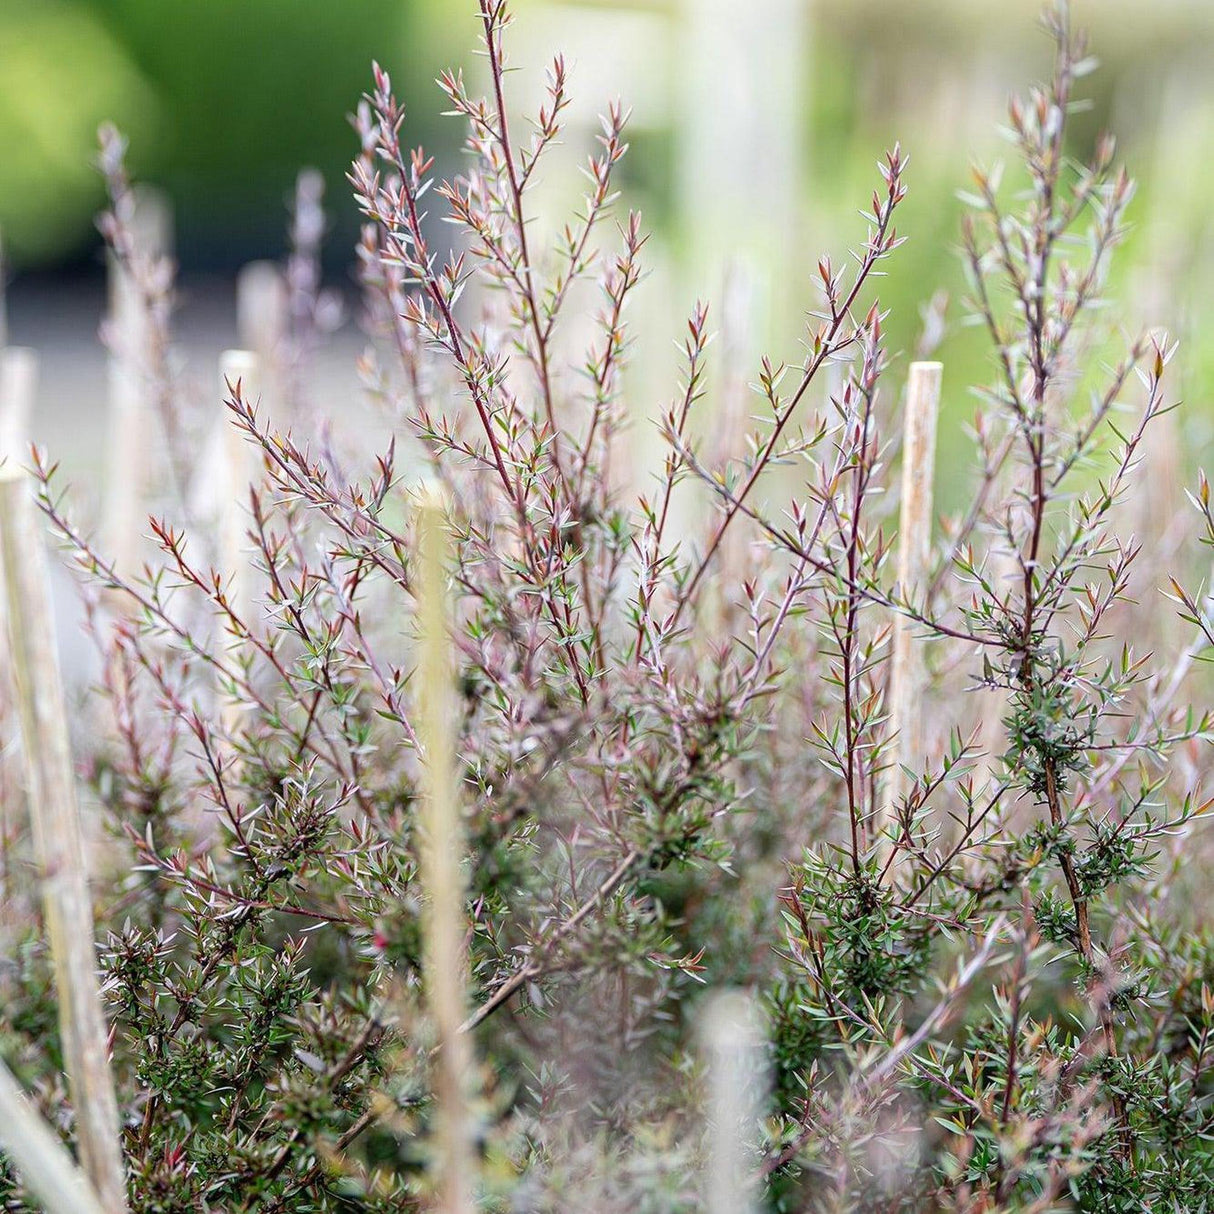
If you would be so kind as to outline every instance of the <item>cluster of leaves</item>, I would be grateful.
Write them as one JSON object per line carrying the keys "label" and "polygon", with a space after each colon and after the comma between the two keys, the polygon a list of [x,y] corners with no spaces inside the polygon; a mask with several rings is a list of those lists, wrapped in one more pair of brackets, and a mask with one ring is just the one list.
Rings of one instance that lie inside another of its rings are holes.
{"label": "cluster of leaves", "polygon": [[[442,92],[468,128],[466,173],[436,185],[428,156],[403,144],[404,114],[384,71],[358,110],[352,184],[366,223],[358,252],[369,346],[360,371],[397,435],[378,453],[350,445],[335,409],[299,400],[317,335],[315,249],[297,248],[290,367],[273,405],[297,419],[286,433],[235,383],[228,418],[261,456],[247,499],[251,572],[214,568],[190,512],[192,417],[170,377],[171,267],[142,257],[124,229],[129,191],[112,138],[104,160],[115,204],[103,228],[141,293],[151,330],[145,372],[176,458],[145,573],[116,567],[71,516],[42,461],[42,504],[79,569],[103,665],[93,784],[113,829],[100,880],[105,980],[134,1206],[141,1211],[419,1209],[431,1196],[431,1028],[419,999],[423,922],[414,826],[421,770],[413,648],[416,544],[410,486],[422,465],[450,502],[460,688],[459,759],[467,825],[469,1020],[479,1060],[480,1201],[485,1209],[698,1210],[709,1152],[693,1028],[704,985],[744,985],[765,1011],[772,1084],[755,1165],[772,1210],[1197,1210],[1214,1200],[1209,1034],[1214,1023],[1214,941],[1183,895],[1211,720],[1186,706],[1214,621],[1205,598],[1162,572],[1170,553],[1125,537],[1151,430],[1172,424],[1163,378],[1173,350],[1160,335],[1130,340],[1123,360],[1099,369],[1095,304],[1133,192],[1104,140],[1085,164],[1069,158],[1065,124],[1088,61],[1061,5],[1046,18],[1056,49],[1053,77],[1009,111],[1022,182],[1008,206],[995,172],[978,171],[963,241],[975,317],[988,330],[996,369],[974,425],[979,464],[972,506],[945,524],[924,586],[893,584],[889,473],[893,411],[875,277],[895,268],[906,159],[897,147],[885,158],[853,266],[823,261],[800,363],[762,362],[748,441],[705,445],[699,415],[710,408],[708,307],[689,317],[657,484],[633,496],[622,454],[628,304],[642,280],[643,224],[634,213],[605,236],[628,114],[612,107],[588,162],[585,207],[549,250],[537,250],[525,203],[539,164],[559,142],[569,97],[559,57],[528,142],[516,140],[507,117],[504,0],[479,0],[489,96],[446,74]],[[0,976],[0,1041],[45,1110],[70,1129],[36,925]],[[887,653],[893,619],[911,620],[933,670],[923,702],[925,752],[898,783]],[[1179,644],[1159,624],[1158,585],[1178,600],[1192,635]],[[426,207],[435,198],[459,234],[454,253],[437,248]],[[1204,480],[1194,499],[1214,544],[1214,516]],[[8,1208],[22,1208],[19,1181],[2,1174]]]}

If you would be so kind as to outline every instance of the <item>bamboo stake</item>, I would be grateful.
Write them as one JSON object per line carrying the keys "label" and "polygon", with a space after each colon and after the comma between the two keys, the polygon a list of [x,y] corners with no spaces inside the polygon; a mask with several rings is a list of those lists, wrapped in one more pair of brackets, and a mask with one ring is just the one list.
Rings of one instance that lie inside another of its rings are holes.
{"label": "bamboo stake", "polygon": [[[1211,148],[1212,142],[1202,115],[1193,114],[1191,100],[1197,82],[1194,64],[1181,62],[1166,81],[1152,146],[1155,151],[1150,179],[1159,186],[1151,197],[1159,200],[1145,221],[1145,248],[1132,285],[1139,314],[1187,343],[1193,334],[1194,321],[1202,315],[1204,301],[1198,298],[1194,287],[1208,278],[1194,263],[1193,253],[1206,223],[1207,206],[1201,188],[1190,179],[1190,149]],[[1182,417],[1189,416],[1177,408],[1161,411],[1146,429],[1140,448],[1142,465],[1130,506],[1130,524],[1137,535],[1164,541],[1181,511],[1187,512],[1183,490],[1190,472]],[[1152,635],[1139,638],[1139,643],[1167,653],[1180,645],[1181,619],[1174,612],[1152,612]],[[1166,585],[1167,542],[1148,544],[1143,560],[1152,562],[1146,576],[1161,577]],[[1189,385],[1182,381],[1172,389],[1187,399]]]}
{"label": "bamboo stake", "polygon": [[[755,305],[760,292],[756,288],[756,273],[744,260],[734,259],[726,268],[722,292],[720,393],[712,465],[721,470],[745,451],[751,389],[747,376],[753,354]],[[711,600],[713,613],[709,625],[725,636],[731,626],[732,594],[724,594],[721,588],[739,585],[750,576],[748,557],[753,537],[745,527],[733,527],[726,533],[719,556],[720,577]],[[700,518],[711,511],[711,503],[703,486],[698,486],[694,508]]]}
{"label": "bamboo stake", "polygon": [[[982,754],[976,766],[974,785],[976,789],[993,787],[1001,770],[1000,759],[1007,746],[1007,733],[1004,722],[1010,703],[1009,694],[1006,688],[992,687],[981,690],[977,695],[978,717],[982,724],[980,743]],[[997,551],[990,557],[994,569],[988,575],[994,585],[1002,594],[1013,580],[1020,578],[1020,566],[1017,554],[1011,551]],[[1010,812],[1015,815],[1021,802],[1013,800]]]}
{"label": "bamboo stake", "polygon": [[758,277],[752,266],[742,259],[736,258],[726,266],[722,289],[721,360],[718,430],[714,440],[713,463],[717,468],[744,453],[750,401],[753,390],[748,383],[748,373],[752,366],[755,343],[754,316],[759,296]]}
{"label": "bamboo stake", "polygon": [[[246,537],[248,526],[246,510],[250,485],[257,473],[254,453],[246,434],[233,422],[225,403],[219,420],[220,432],[214,481],[217,495],[218,535],[218,552],[220,568],[229,581],[228,599],[238,617],[244,620],[249,609],[248,544]],[[225,402],[239,384],[243,401],[255,401],[260,393],[261,363],[259,357],[249,350],[226,350],[220,356],[219,373],[221,400]]]}
{"label": "bamboo stake", "polygon": [[761,1100],[765,1085],[761,1036],[752,999],[743,991],[718,992],[708,1003],[701,1026],[708,1085],[709,1157],[706,1172],[705,1206],[708,1214],[751,1214],[758,1210],[758,1190],[753,1151],[761,1115]]}
{"label": "bamboo stake", "polygon": [[[109,283],[109,322],[113,347],[108,366],[109,394],[109,426],[104,529],[115,566],[127,574],[137,566],[150,455],[152,412],[147,385],[150,331],[147,303],[129,270],[112,255],[108,261]],[[172,242],[172,212],[166,197],[156,190],[140,188],[130,223],[135,258],[146,260],[169,255]]]}
{"label": "bamboo stake", "polygon": [[289,322],[289,296],[283,271],[276,262],[255,261],[243,266],[237,277],[237,328],[241,346],[256,355],[258,360],[258,389],[263,408],[270,417],[284,421],[281,412],[286,396],[286,380],[285,363],[287,351]]}
{"label": "bamboo stake", "polygon": [[[250,581],[247,505],[250,485],[255,478],[257,466],[253,450],[245,434],[235,423],[226,406],[226,402],[239,384],[242,400],[255,401],[259,395],[260,359],[248,350],[227,350],[221,354],[219,365],[220,400],[225,402],[217,419],[213,456],[214,462],[210,484],[216,529],[216,555],[218,570],[225,580],[227,601],[234,614],[247,628],[252,629],[253,596]],[[242,767],[237,744],[243,707],[234,700],[225,698],[219,709],[224,732],[237,750],[228,760],[228,777],[234,781],[239,779]]]}
{"label": "bamboo stake", "polygon": [[0,1146],[9,1157],[27,1188],[49,1214],[107,1214],[95,1191],[54,1132],[28,1101],[8,1067],[0,1061]]}
{"label": "bamboo stake", "polygon": [[[936,433],[943,367],[939,362],[915,362],[910,365],[904,426],[898,581],[901,596],[912,600],[921,587],[929,571]],[[911,784],[904,768],[916,770],[923,757],[922,696],[926,679],[921,645],[915,644],[914,624],[899,612],[894,618],[890,683],[890,729],[896,740],[896,761],[888,780],[887,813],[891,823]]]}
{"label": "bamboo stake", "polygon": [[[740,19],[736,0],[683,0],[673,6],[680,19],[680,97],[682,106],[675,157],[679,222],[697,274],[719,280],[724,250],[737,248],[741,232],[760,279],[753,322],[761,342],[766,338],[773,319],[786,314],[792,276],[778,272],[785,261],[788,233],[798,231],[807,126],[797,118],[803,111],[815,6],[802,0],[749,0],[745,19]],[[730,157],[704,156],[704,147],[729,146]],[[755,138],[757,121],[762,121],[762,138]]]}
{"label": "bamboo stake", "polygon": [[262,361],[264,375],[276,374],[288,326],[288,292],[282,271],[276,263],[269,261],[254,261],[244,266],[238,274],[236,284],[237,312],[237,329],[241,346],[256,353]]}
{"label": "bamboo stake", "polygon": [[248,263],[238,272],[236,287],[238,332],[243,343],[260,354],[273,349],[279,341],[286,329],[288,303],[286,285],[281,269],[274,261],[259,260]]}
{"label": "bamboo stake", "polygon": [[32,828],[57,991],[64,1057],[76,1119],[80,1157],[107,1214],[123,1214],[127,1207],[116,1098],[110,1073],[107,1030],[99,994],[93,920],[86,872],[84,843],[73,775],[43,540],[27,475],[0,468],[0,540],[12,662],[23,741]]}
{"label": "bamboo stake", "polygon": [[424,749],[420,872],[425,893],[423,984],[428,1010],[437,1032],[438,1183],[436,1208],[444,1214],[472,1214],[476,1169],[471,1141],[468,1097],[471,1084],[472,1061],[469,1040],[460,1030],[466,1011],[464,940],[466,929],[464,885],[460,866],[465,846],[456,769],[456,700],[448,579],[452,553],[442,494],[434,488],[423,491],[418,514],[420,654],[417,675],[420,736]]}
{"label": "bamboo stake", "polygon": [[39,362],[36,351],[23,347],[0,347],[0,462],[16,468],[28,455],[29,427],[38,382]]}
{"label": "bamboo stake", "polygon": [[[36,353],[28,348],[0,346],[0,469],[19,469],[28,456],[29,421],[36,392],[38,361]],[[9,887],[9,860],[7,845],[14,813],[24,800],[13,749],[8,746],[8,719],[15,701],[11,672],[6,669],[0,670],[0,922],[9,922],[14,910]],[[0,589],[0,637],[5,633],[3,593]]]}

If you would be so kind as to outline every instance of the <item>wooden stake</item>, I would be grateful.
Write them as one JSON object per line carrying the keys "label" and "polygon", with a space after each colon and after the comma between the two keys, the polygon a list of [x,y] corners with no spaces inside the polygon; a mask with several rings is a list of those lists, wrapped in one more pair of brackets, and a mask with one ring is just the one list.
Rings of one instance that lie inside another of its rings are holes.
{"label": "wooden stake", "polygon": [[420,873],[425,894],[423,983],[428,1010],[437,1033],[437,1109],[438,1183],[436,1208],[444,1214],[472,1214],[476,1167],[471,1141],[468,1101],[472,1067],[470,1043],[460,1029],[466,1012],[464,937],[466,932],[465,895],[461,864],[465,845],[456,767],[456,697],[448,581],[452,555],[444,499],[436,489],[426,489],[421,496],[418,517],[418,563],[420,650],[417,674],[420,739],[424,748]]}
{"label": "wooden stake", "polygon": [[107,1214],[97,1194],[54,1132],[28,1101],[8,1067],[0,1061],[0,1146],[9,1157],[26,1186],[48,1214]]}
{"label": "wooden stake", "polygon": [[701,1026],[708,1087],[709,1159],[706,1171],[705,1206],[708,1214],[751,1214],[759,1209],[753,1152],[761,1116],[761,1099],[766,1085],[763,1064],[762,1040],[752,999],[742,991],[726,991],[715,994],[708,1003]]}
{"label": "wooden stake", "polygon": [[23,741],[32,828],[58,997],[60,1028],[82,1162],[107,1214],[122,1214],[126,1209],[126,1191],[116,1098],[109,1067],[108,1035],[99,992],[93,919],[86,873],[84,841],[76,795],[53,624],[54,619],[43,540],[28,476],[0,468],[0,539],[10,647]]}
{"label": "wooden stake", "polygon": [[[936,433],[943,367],[939,362],[915,362],[910,365],[904,426],[898,581],[900,595],[912,600],[921,589],[929,570]],[[911,784],[903,768],[917,770],[923,758],[922,698],[926,679],[921,645],[915,644],[914,623],[898,612],[894,617],[890,685],[890,729],[895,738],[895,765],[888,779],[887,814],[892,821]]]}

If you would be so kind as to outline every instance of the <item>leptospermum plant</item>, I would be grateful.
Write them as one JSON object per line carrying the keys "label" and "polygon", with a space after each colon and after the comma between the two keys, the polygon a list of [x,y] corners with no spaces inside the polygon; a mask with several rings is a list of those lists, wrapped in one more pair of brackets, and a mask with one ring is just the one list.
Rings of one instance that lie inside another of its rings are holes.
{"label": "leptospermum plant", "polygon": [[[1200,904],[1185,904],[1182,854],[1197,862],[1208,717],[1188,706],[1212,633],[1197,548],[1177,550],[1174,582],[1123,528],[1149,426],[1171,424],[1165,337],[1134,338],[1110,371],[1100,366],[1096,307],[1132,192],[1104,140],[1086,166],[1070,159],[1066,122],[1088,62],[1062,5],[1049,9],[1053,76],[1009,112],[1023,188],[1008,200],[995,172],[978,172],[963,240],[975,316],[989,333],[994,381],[980,396],[974,499],[937,537],[927,585],[896,585],[897,384],[874,276],[896,272],[907,158],[897,147],[883,160],[852,263],[821,259],[803,359],[758,367],[754,427],[740,457],[706,456],[698,436],[711,403],[710,309],[697,305],[682,336],[678,385],[656,428],[667,455],[655,482],[633,495],[620,475],[630,299],[643,288],[644,222],[618,213],[614,173],[627,148],[625,109],[605,114],[583,208],[549,248],[528,223],[532,181],[558,141],[568,100],[565,63],[554,61],[543,108],[520,140],[506,91],[507,4],[479,0],[488,95],[450,73],[440,87],[468,131],[466,172],[439,181],[381,69],[357,114],[353,192],[367,220],[357,254],[371,344],[359,370],[396,430],[381,452],[352,449],[336,408],[327,425],[277,432],[240,383],[229,384],[229,418],[261,456],[247,499],[250,595],[238,603],[172,499],[150,521],[158,555],[141,578],[116,569],[71,515],[41,457],[42,505],[80,571],[102,657],[104,721],[90,774],[112,828],[98,911],[134,1210],[383,1211],[432,1206],[444,1164],[434,1081],[436,1039],[420,986],[426,893],[418,873],[418,803],[425,779],[417,656],[416,486],[423,475],[449,505],[459,710],[456,764],[466,822],[466,948],[482,1210],[699,1210],[717,1126],[711,1125],[695,1024],[706,986],[747,987],[762,1011],[771,1089],[731,1168],[753,1171],[747,1190],[771,1210],[1197,1210],[1214,1195],[1209,1066],[1214,957]],[[38,929],[28,923],[2,977],[5,1052],[46,1113],[70,1134]],[[926,650],[922,767],[892,782],[887,653],[899,616]],[[1151,656],[1138,648],[1168,601],[1176,598],[1191,634]],[[588,348],[576,351],[587,281],[598,285]],[[317,283],[298,273],[292,314],[308,319]],[[437,242],[436,211],[458,232],[455,253]],[[104,229],[123,256],[121,204]],[[25,1190],[4,1172],[5,1200],[20,1209]],[[1194,498],[1214,536],[1204,481]]]}

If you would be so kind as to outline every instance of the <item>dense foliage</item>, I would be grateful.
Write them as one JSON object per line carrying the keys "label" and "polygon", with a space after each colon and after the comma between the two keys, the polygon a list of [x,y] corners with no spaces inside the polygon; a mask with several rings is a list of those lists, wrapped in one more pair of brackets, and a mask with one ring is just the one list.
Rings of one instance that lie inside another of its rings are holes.
{"label": "dense foliage", "polygon": [[[237,594],[189,519],[190,437],[205,424],[175,397],[167,357],[169,268],[141,258],[125,232],[130,193],[112,137],[103,157],[114,201],[103,230],[141,288],[151,322],[147,366],[168,435],[164,513],[151,520],[158,554],[141,577],[113,566],[62,500],[44,460],[42,503],[80,571],[104,667],[91,779],[111,829],[95,880],[133,1208],[143,1211],[411,1210],[428,1202],[432,1137],[431,1032],[420,996],[422,925],[415,824],[419,785],[413,504],[420,460],[451,503],[460,701],[459,757],[468,834],[468,949],[482,1209],[699,1210],[712,1147],[695,1026],[709,988],[743,986],[760,1007],[770,1084],[752,1153],[770,1210],[1202,1210],[1214,1195],[1210,1053],[1214,944],[1199,900],[1208,717],[1188,706],[1213,629],[1187,519],[1155,519],[1143,506],[1155,446],[1175,423],[1164,377],[1174,349],[1161,334],[1130,337],[1121,360],[1102,366],[1101,286],[1133,192],[1106,139],[1081,166],[1062,154],[1077,82],[1091,66],[1060,5],[1046,16],[1056,53],[1049,81],[1009,107],[1017,188],[976,170],[962,240],[975,318],[990,335],[993,382],[978,392],[973,503],[940,529],[927,585],[894,585],[897,374],[883,345],[877,276],[896,273],[907,159],[897,147],[884,160],[852,265],[822,259],[800,358],[764,361],[732,434],[711,413],[709,308],[688,318],[677,390],[658,423],[667,454],[657,482],[635,491],[624,445],[628,298],[643,287],[644,228],[637,214],[608,225],[628,114],[607,111],[583,206],[553,249],[535,248],[524,205],[538,165],[558,141],[568,96],[560,58],[526,140],[507,121],[504,0],[480,0],[489,96],[445,75],[447,104],[468,123],[466,173],[437,184],[382,70],[355,118],[361,149],[350,179],[366,220],[359,256],[370,345],[360,371],[397,436],[376,453],[358,444],[336,404],[299,395],[285,433],[234,383],[229,417],[262,456],[247,502],[254,594]],[[0,981],[0,1043],[26,1085],[70,1137],[45,950],[34,915],[13,913]],[[922,763],[898,780],[888,702],[890,623],[909,618],[929,660]],[[1188,515],[1214,543],[1214,515],[1202,480]],[[439,248],[427,208],[458,229],[455,254]],[[293,340],[302,359],[316,336],[300,308]],[[3,1177],[7,1208],[23,1209],[17,1180]]]}

